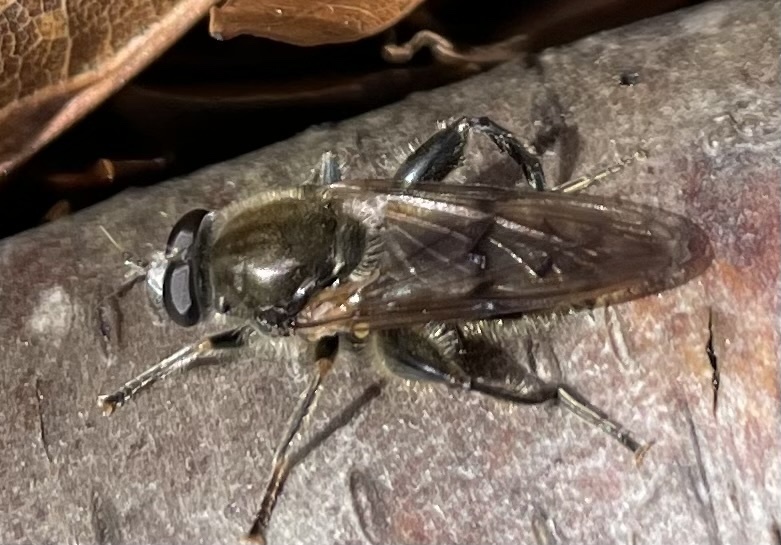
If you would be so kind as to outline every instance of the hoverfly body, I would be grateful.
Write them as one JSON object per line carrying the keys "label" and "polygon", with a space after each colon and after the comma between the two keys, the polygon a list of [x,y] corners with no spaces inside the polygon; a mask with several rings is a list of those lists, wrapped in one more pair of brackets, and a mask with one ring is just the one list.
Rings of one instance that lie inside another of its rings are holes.
{"label": "hoverfly body", "polygon": [[[265,335],[298,335],[315,344],[316,361],[311,379],[278,446],[265,496],[247,538],[262,543],[279,493],[290,469],[287,451],[310,408],[323,378],[333,365],[341,339],[375,344],[386,368],[403,378],[441,383],[524,405],[554,400],[605,431],[638,455],[646,448],[621,427],[562,384],[549,384],[533,376],[516,386],[471,375],[465,369],[462,324],[587,305],[614,297],[648,293],[681,284],[704,271],[713,257],[705,232],[683,216],[642,205],[575,193],[609,172],[567,183],[547,191],[541,163],[514,135],[489,119],[462,117],[441,128],[402,163],[392,179],[343,179],[333,154],[324,154],[317,181],[288,189],[267,191],[216,211],[192,210],[173,226],[164,257],[144,269],[148,285],[159,290],[162,304],[172,321],[187,328],[220,312],[236,326],[207,337],[174,353],[109,395],[99,396],[99,404],[107,415],[159,379],[194,366],[199,360],[246,344]],[[483,134],[519,165],[530,187],[445,183],[446,176],[461,164],[469,133]]]}

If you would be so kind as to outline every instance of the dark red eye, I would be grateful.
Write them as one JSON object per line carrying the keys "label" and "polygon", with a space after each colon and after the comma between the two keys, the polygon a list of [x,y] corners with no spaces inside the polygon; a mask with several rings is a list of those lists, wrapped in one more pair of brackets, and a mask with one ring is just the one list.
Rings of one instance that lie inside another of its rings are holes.
{"label": "dark red eye", "polygon": [[210,211],[202,209],[194,209],[183,215],[172,228],[166,246],[166,257],[169,258],[186,250],[191,246],[202,223],[204,218]]}

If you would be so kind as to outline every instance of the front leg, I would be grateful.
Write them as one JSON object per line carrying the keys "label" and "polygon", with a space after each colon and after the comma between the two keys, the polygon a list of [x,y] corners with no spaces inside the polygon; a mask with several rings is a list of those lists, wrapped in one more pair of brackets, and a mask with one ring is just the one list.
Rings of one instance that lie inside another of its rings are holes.
{"label": "front leg", "polygon": [[139,393],[158,381],[175,372],[188,370],[202,363],[204,359],[230,349],[246,345],[252,330],[248,325],[211,335],[176,352],[127,382],[114,392],[107,395],[100,395],[98,399],[98,406],[102,408],[104,414],[109,415]]}

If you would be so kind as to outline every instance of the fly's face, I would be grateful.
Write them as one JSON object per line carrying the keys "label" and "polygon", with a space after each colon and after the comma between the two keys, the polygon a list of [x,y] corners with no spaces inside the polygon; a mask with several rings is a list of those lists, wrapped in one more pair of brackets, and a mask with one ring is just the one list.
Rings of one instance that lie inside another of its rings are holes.
{"label": "fly's face", "polygon": [[361,226],[335,209],[328,202],[318,199],[300,199],[291,197],[270,199],[235,209],[226,209],[213,218],[204,211],[193,211],[184,216],[172,233],[168,246],[188,248],[169,264],[163,282],[163,298],[168,315],[181,325],[192,325],[204,317],[207,310],[212,310],[252,324],[260,330],[277,335],[289,334],[295,325],[296,315],[314,292],[334,283],[354,268],[362,252]]}

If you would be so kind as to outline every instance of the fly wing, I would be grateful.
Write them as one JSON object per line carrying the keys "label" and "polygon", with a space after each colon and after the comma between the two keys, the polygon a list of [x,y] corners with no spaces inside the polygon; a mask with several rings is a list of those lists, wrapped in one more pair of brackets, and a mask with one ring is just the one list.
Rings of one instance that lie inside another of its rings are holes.
{"label": "fly wing", "polygon": [[663,210],[613,199],[480,186],[427,183],[423,189],[409,190],[389,181],[363,181],[336,185],[329,189],[336,198],[360,198],[364,195],[380,195],[385,199],[384,226],[379,274],[373,282],[356,289],[349,300],[317,314],[318,318],[308,323],[305,317],[298,324],[300,328],[330,323],[342,329],[360,325],[374,330],[430,321],[482,319],[595,304],[600,299],[616,300],[648,294],[678,285],[704,270],[712,258],[706,234],[686,218]]}

